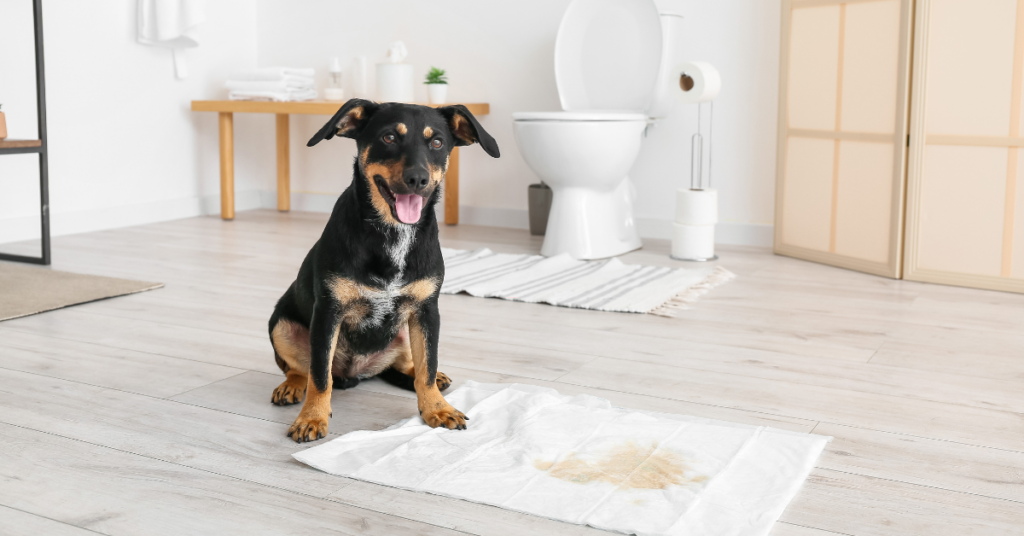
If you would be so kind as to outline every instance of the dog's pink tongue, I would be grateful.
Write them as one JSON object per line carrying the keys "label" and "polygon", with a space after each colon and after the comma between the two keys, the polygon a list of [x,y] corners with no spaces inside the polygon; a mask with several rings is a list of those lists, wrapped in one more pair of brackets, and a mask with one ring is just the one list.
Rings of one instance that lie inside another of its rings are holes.
{"label": "dog's pink tongue", "polygon": [[423,200],[421,196],[414,194],[396,194],[396,210],[399,220],[405,223],[410,224],[418,222],[422,208]]}

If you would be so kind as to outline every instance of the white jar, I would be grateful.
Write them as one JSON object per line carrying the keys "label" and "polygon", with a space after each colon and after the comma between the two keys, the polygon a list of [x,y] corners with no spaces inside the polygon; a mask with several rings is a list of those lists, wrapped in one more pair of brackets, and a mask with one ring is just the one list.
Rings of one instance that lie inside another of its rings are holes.
{"label": "white jar", "polygon": [[413,65],[400,63],[379,63],[376,67],[377,90],[378,100],[382,102],[412,102],[414,98]]}

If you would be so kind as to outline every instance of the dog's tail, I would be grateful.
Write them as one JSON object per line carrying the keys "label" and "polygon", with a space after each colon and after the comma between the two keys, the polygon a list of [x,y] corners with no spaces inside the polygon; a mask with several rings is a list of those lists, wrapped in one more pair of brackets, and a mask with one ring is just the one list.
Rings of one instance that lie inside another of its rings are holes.
{"label": "dog's tail", "polygon": [[390,384],[409,391],[415,391],[414,384],[414,378],[406,374],[400,372],[391,367],[388,367],[377,376],[389,384]]}

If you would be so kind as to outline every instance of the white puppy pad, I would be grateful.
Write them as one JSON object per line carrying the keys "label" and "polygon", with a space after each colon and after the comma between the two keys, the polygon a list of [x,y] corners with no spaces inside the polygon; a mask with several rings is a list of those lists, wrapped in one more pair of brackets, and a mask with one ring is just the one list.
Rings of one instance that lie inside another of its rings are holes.
{"label": "white puppy pad", "polygon": [[587,395],[565,396],[554,390],[527,385],[480,384],[471,381],[446,397],[450,403],[470,417],[468,430],[431,429],[417,416],[380,431],[357,431],[293,455],[297,460],[329,473],[403,489],[433,493],[612,531],[642,535],[766,535],[801,486],[830,438],[687,416],[616,408],[608,400]]}

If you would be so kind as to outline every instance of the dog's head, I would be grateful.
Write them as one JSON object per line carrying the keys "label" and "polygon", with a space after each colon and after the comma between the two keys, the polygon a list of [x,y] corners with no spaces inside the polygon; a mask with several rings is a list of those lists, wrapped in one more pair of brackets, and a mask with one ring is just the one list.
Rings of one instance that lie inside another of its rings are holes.
{"label": "dog's head", "polygon": [[499,158],[499,150],[495,141],[464,106],[455,105],[438,108],[398,103],[378,103],[352,98],[306,144],[311,147],[322,140],[340,136],[355,139],[357,143],[359,172],[368,183],[370,201],[384,222],[396,225],[418,223],[436,193],[447,169],[452,148],[477,143],[492,157]]}

